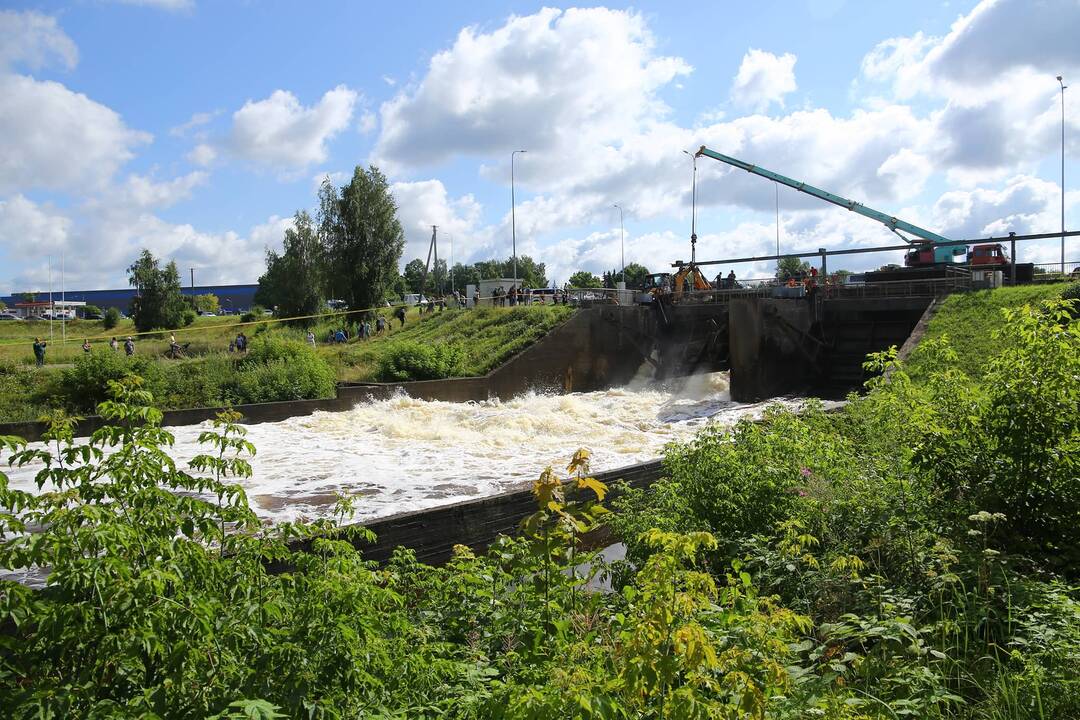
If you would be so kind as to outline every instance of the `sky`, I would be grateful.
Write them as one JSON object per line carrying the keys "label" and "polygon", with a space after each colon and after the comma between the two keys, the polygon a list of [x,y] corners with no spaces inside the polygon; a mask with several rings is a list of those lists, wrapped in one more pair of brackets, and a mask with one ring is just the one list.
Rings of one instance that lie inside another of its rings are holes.
{"label": "sky", "polygon": [[[524,148],[514,161],[516,250],[547,264],[549,279],[560,284],[579,268],[599,273],[635,261],[657,272],[690,255],[692,151],[702,145],[837,193],[954,239],[1058,231],[1061,223],[1062,99],[1057,74],[1077,85],[1065,91],[1066,224],[1075,227],[1080,207],[1080,75],[1080,0],[1003,0],[885,3],[838,0],[764,0],[754,3],[648,2],[630,5],[548,7],[525,2],[393,3],[173,0],[98,0],[1,2],[0,13],[0,294],[46,290],[63,257],[67,289],[126,287],[126,269],[143,248],[178,263],[186,283],[193,268],[197,285],[255,282],[297,210],[313,209],[321,180],[344,184],[357,166],[377,165],[390,179],[408,243],[401,264],[426,255],[432,225],[439,226],[440,255],[463,263],[512,255],[510,153]],[[897,243],[881,224],[711,160],[698,161],[697,225],[699,261],[772,254],[778,238],[783,253]],[[1056,240],[1024,245],[1020,261],[1056,262],[1061,247]],[[847,256],[844,267],[860,270],[899,260],[897,253]],[[719,268],[748,278],[768,275],[767,262]],[[1070,240],[1067,259],[1080,260],[1080,240]]]}

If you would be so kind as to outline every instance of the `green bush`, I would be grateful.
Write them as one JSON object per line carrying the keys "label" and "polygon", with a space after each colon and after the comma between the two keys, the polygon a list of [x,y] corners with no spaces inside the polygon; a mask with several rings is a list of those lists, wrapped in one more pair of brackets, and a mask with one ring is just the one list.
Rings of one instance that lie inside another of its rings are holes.
{"label": "green bush", "polygon": [[76,357],[73,367],[62,370],[58,391],[64,406],[78,412],[92,412],[98,404],[109,397],[109,382],[119,380],[130,375],[137,375],[143,378],[152,391],[160,389],[161,375],[160,366],[148,357],[137,355],[128,357],[121,353],[107,352],[96,352]]}
{"label": "green bush", "polygon": [[1076,282],[1066,287],[1062,292],[1062,299],[1080,301],[1080,282]]}
{"label": "green bush", "polygon": [[329,364],[308,344],[300,341],[270,336],[257,338],[252,341],[248,355],[238,362],[236,375],[222,388],[240,403],[248,403],[332,397],[335,391],[335,374]]}
{"label": "green bush", "polygon": [[83,313],[85,316],[92,315],[97,315],[102,313],[101,309],[95,305],[89,304],[83,307]]}
{"label": "green bush", "polygon": [[461,364],[463,353],[459,345],[451,343],[441,343],[423,344],[411,341],[396,342],[379,357],[378,370],[379,381],[390,382],[436,379],[451,377],[457,373]]}
{"label": "green bush", "polygon": [[103,325],[104,329],[109,330],[115,328],[119,324],[120,316],[119,310],[114,307],[110,307],[105,311],[104,316]]}
{"label": "green bush", "polygon": [[188,326],[192,325],[195,321],[197,315],[195,311],[190,309],[185,309],[182,314],[182,321],[184,326]]}

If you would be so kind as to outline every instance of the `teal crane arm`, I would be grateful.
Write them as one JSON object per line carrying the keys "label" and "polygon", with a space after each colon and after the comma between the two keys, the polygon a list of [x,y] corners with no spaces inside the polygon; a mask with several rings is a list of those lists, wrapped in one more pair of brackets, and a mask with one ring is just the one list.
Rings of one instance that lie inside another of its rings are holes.
{"label": "teal crane arm", "polygon": [[927,242],[951,242],[946,237],[868,207],[862,204],[771,171],[709,149],[702,145],[695,155],[708,157],[782,184],[882,223],[900,237],[909,243],[918,243],[901,233],[906,233]]}

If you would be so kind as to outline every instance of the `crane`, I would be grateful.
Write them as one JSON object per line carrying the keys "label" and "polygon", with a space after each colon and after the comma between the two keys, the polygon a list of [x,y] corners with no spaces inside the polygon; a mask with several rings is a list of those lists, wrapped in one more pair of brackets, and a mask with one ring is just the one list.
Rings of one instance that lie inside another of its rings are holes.
{"label": "crane", "polygon": [[904,258],[907,266],[920,266],[956,262],[956,258],[967,254],[967,247],[960,246],[935,247],[934,243],[950,243],[950,239],[926,229],[848,199],[780,174],[709,149],[703,144],[695,155],[708,157],[782,184],[881,223],[906,242],[917,247]]}

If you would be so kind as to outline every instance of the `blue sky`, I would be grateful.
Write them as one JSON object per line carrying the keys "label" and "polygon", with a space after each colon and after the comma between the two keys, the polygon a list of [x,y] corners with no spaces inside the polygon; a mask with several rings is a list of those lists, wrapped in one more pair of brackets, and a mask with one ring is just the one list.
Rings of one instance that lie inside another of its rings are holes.
{"label": "blue sky", "polygon": [[[509,153],[516,147],[530,150],[517,160],[517,248],[547,263],[553,281],[582,268],[598,272],[619,263],[618,203],[626,209],[626,257],[657,270],[688,254],[690,163],[681,152],[702,144],[868,203],[952,237],[1052,231],[1059,227],[1060,113],[1057,74],[1080,79],[1080,4],[1072,0],[860,4],[835,0],[745,3],[668,3],[552,8],[530,3],[209,2],[205,0],[84,0],[77,2],[8,2],[0,13],[0,128],[7,160],[0,158],[0,294],[46,287],[49,257],[67,254],[68,287],[124,286],[125,268],[143,247],[195,270],[197,282],[252,282],[260,275],[265,248],[277,246],[293,212],[312,206],[319,177],[342,182],[357,164],[376,163],[391,177],[409,242],[403,262],[424,253],[431,223],[441,225],[444,256],[451,236],[460,262],[509,256]],[[776,234],[771,183],[701,161],[698,257],[717,258],[769,253]],[[799,250],[889,242],[895,238],[873,223],[782,189],[780,198],[782,247]],[[1080,143],[1079,111],[1067,126],[1070,177]],[[1026,247],[1024,260],[1057,260],[1056,243]],[[895,259],[876,255],[851,261],[853,270]],[[768,272],[760,265],[734,268],[744,277]],[[1070,219],[1080,194],[1068,193]]]}

